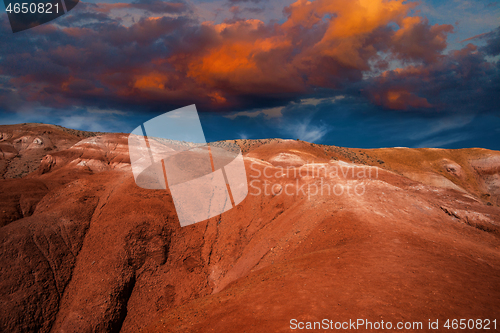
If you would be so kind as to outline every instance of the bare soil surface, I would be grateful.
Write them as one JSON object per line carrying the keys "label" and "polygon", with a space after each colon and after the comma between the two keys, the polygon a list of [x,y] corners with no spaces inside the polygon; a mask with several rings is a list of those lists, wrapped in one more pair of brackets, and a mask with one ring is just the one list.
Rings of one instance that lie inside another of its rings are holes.
{"label": "bare soil surface", "polygon": [[0,165],[4,179],[0,180],[0,332],[290,332],[290,319],[306,322],[323,320],[344,321],[360,319],[381,322],[422,321],[425,329],[429,319],[496,319],[500,326],[500,152],[481,149],[456,150],[392,148],[367,150],[318,145],[296,140],[240,140],[215,143],[219,148],[236,142],[243,150],[249,186],[248,197],[232,211],[181,229],[169,190],[144,190],[136,185],[131,171],[126,135],[78,132],[51,125],[25,124],[0,127]]}

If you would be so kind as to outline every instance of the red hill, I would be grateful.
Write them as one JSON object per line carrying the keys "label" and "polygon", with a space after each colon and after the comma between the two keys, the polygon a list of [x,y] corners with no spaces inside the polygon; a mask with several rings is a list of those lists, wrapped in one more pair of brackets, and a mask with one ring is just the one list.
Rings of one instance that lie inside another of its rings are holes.
{"label": "red hill", "polygon": [[250,188],[248,196],[240,205],[224,214],[184,228],[179,225],[169,191],[140,189],[134,182],[129,161],[126,135],[81,132],[50,125],[27,124],[0,127],[1,168],[0,253],[0,331],[9,332],[289,332],[292,318],[298,322],[366,320],[373,322],[422,322],[426,330],[429,319],[443,323],[448,319],[495,319],[500,320],[500,152],[481,149],[454,150],[393,148],[366,150],[317,145],[305,142],[279,139],[236,141],[243,150]]}

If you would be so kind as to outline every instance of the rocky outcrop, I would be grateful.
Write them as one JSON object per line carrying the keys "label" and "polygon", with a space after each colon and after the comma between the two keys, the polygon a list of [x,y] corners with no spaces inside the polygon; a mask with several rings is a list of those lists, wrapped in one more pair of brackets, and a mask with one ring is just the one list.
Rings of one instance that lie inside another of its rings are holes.
{"label": "rocky outcrop", "polygon": [[6,140],[10,138],[10,137],[9,133],[7,133],[1,132],[0,135],[0,142]]}
{"label": "rocky outcrop", "polygon": [[46,154],[64,150],[86,137],[94,136],[98,133],[71,130],[58,126],[43,124],[23,124],[21,125],[4,125],[0,126],[0,173],[3,179],[21,178],[38,169],[41,161]]}
{"label": "rocky outcrop", "polygon": [[34,179],[12,179],[2,181],[2,190],[0,193],[0,226],[3,226],[20,219],[24,217],[28,217],[32,215],[38,203],[49,191],[46,185],[42,181]]}

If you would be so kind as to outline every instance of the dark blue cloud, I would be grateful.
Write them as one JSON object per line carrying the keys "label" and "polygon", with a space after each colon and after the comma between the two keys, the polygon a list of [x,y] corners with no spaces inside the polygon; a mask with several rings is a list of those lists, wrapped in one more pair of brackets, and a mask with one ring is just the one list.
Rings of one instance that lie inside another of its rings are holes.
{"label": "dark blue cloud", "polygon": [[[156,115],[193,103],[197,104],[207,136],[210,141],[226,139],[279,137],[345,146],[369,148],[387,146],[428,146],[452,148],[478,146],[500,150],[500,99],[500,65],[497,58],[500,53],[500,27],[473,42],[460,50],[446,51],[444,42],[450,27],[439,28],[424,20],[407,37],[415,42],[409,43],[393,40],[396,29],[390,25],[378,28],[365,36],[357,54],[363,63],[359,67],[348,65],[336,59],[311,55],[300,63],[297,79],[307,83],[305,89],[295,89],[293,76],[284,76],[286,80],[272,81],[274,73],[286,72],[285,65],[305,48],[319,43],[328,26],[321,22],[310,29],[298,28],[293,31],[293,47],[290,52],[281,50],[265,53],[255,58],[259,65],[269,70],[269,79],[249,83],[242,88],[223,78],[214,83],[197,80],[185,69],[193,65],[188,61],[192,55],[201,55],[223,44],[225,38],[277,37],[280,33],[274,22],[249,33],[227,37],[231,31],[222,37],[211,27],[201,24],[193,17],[191,8],[182,1],[175,4],[154,0],[105,7],[101,4],[80,3],[72,12],[57,20],[57,25],[47,25],[13,35],[5,17],[0,18],[0,123],[39,121],[83,129],[127,132]],[[128,17],[111,15],[112,8],[140,10],[144,13]],[[217,89],[225,91],[229,106],[214,106],[213,100]],[[145,12],[171,15],[153,18]]]}

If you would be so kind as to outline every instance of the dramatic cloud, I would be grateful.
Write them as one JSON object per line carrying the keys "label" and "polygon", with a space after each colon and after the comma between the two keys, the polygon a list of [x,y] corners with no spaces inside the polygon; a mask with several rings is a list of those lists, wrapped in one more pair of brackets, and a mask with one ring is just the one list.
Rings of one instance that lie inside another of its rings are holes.
{"label": "dramatic cloud", "polygon": [[453,26],[449,25],[438,25],[430,26],[427,19],[423,19],[419,17],[407,17],[402,20],[401,28],[396,31],[392,37],[392,50],[397,58],[406,61],[422,61],[427,64],[433,63],[441,56],[441,52],[446,48],[446,44],[447,34],[453,31]]}
{"label": "dramatic cloud", "polygon": [[95,6],[94,9],[98,12],[104,13],[108,13],[112,10],[121,9],[139,9],[147,11],[147,12],[160,14],[167,13],[181,13],[186,11],[187,7],[185,3],[181,2],[170,2],[158,0],[141,0],[139,1],[134,1],[130,3],[102,3]]}
{"label": "dramatic cloud", "polygon": [[258,3],[266,1],[267,0],[228,0],[230,4],[245,3],[249,2]]}
{"label": "dramatic cloud", "polygon": [[[298,1],[283,9],[287,19],[280,23],[273,21],[268,23],[255,19],[235,19],[219,23],[198,21],[191,6],[184,2],[168,2],[157,0],[143,0],[130,3],[95,4],[81,3],[79,7],[55,22],[15,35],[10,32],[4,17],[1,22],[0,107],[5,110],[18,110],[23,103],[63,109],[73,105],[115,109],[160,110],[196,103],[200,110],[222,111],[231,110],[273,109],[304,98],[324,98],[338,93],[364,98],[375,105],[391,110],[445,110],[461,99],[468,106],[475,97],[487,103],[496,103],[499,99],[489,92],[498,86],[498,66],[487,61],[486,56],[498,55],[499,29],[480,37],[487,44],[479,48],[471,44],[458,51],[447,52],[447,36],[454,31],[453,26],[445,24],[432,24],[412,11],[417,4],[400,0],[363,0],[355,1],[333,0]],[[230,0],[233,4],[249,2],[244,0]],[[320,136],[324,128],[316,131]]]}
{"label": "dramatic cloud", "polygon": [[500,54],[500,27],[493,31],[481,37],[482,39],[486,39],[487,43],[487,44],[483,49],[487,54],[492,56],[496,56]]}
{"label": "dramatic cloud", "polygon": [[465,112],[471,113],[482,112],[491,112],[498,113],[498,107],[500,99],[494,91],[500,89],[500,78],[498,64],[493,64],[486,61],[486,52],[479,50],[474,44],[469,44],[461,50],[453,51],[446,56],[442,56],[432,64],[424,64],[387,71],[381,75],[369,81],[365,92],[374,103],[392,109],[406,110],[411,108],[432,109],[433,111],[458,113]]}

